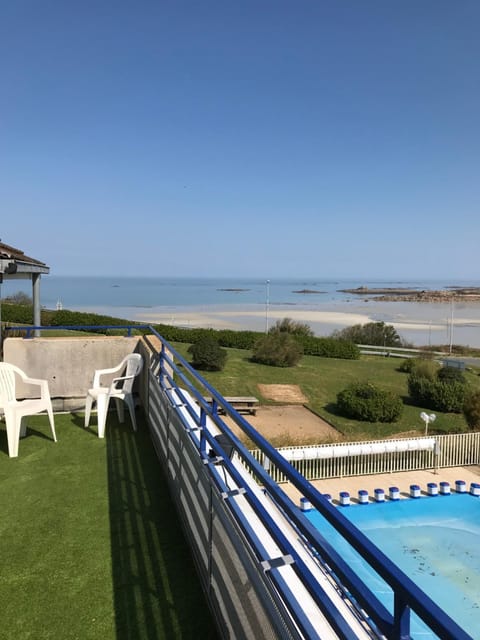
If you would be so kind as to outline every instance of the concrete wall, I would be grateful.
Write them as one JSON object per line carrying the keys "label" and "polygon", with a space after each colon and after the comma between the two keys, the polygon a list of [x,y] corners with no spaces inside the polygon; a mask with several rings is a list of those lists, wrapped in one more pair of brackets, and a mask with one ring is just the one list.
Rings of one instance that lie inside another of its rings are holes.
{"label": "concrete wall", "polygon": [[[141,397],[145,397],[145,372],[149,364],[150,352],[142,337],[100,337],[65,337],[25,339],[21,338],[7,338],[4,343],[4,361],[12,363],[22,369],[29,377],[47,379],[54,410],[68,410],[83,409],[87,389],[92,385],[94,370],[115,367],[128,353],[139,352],[144,356],[144,368],[135,386]],[[30,385],[20,385],[16,398],[34,397],[35,388]]]}

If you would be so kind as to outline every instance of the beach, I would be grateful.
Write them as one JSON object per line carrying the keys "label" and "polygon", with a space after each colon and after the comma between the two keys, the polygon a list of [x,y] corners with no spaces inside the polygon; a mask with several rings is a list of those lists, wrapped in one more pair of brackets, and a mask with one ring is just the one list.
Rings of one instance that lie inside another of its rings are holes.
{"label": "beach", "polygon": [[459,344],[466,346],[480,347],[480,303],[459,303],[453,306],[445,303],[370,301],[359,302],[355,301],[325,303],[314,308],[297,305],[273,305],[268,308],[257,305],[210,305],[206,306],[157,308],[130,310],[132,320],[143,322],[165,324],[186,327],[208,327],[216,329],[224,329],[264,331],[283,318],[288,317],[295,321],[308,323],[317,336],[329,336],[335,331],[357,324],[382,321],[393,325],[402,338],[416,346]]}
{"label": "beach", "polygon": [[[394,326],[403,340],[417,347],[424,346],[456,344],[480,348],[480,300],[442,300],[451,291],[459,292],[459,287],[476,287],[476,282],[440,281],[406,281],[398,282],[375,280],[360,283],[354,280],[337,280],[315,278],[295,279],[205,278],[48,276],[42,279],[42,307],[55,310],[59,302],[64,309],[96,313],[137,322],[188,327],[205,327],[217,329],[250,330],[262,332],[284,318],[309,324],[315,335],[323,337],[350,326],[381,321]],[[4,295],[18,290],[18,282],[3,284]],[[416,291],[413,299],[399,300],[402,291]],[[373,292],[389,293],[391,299],[385,300],[383,295],[373,295]],[[443,296],[434,295],[439,291],[444,292]],[[416,298],[427,295],[425,299]]]}

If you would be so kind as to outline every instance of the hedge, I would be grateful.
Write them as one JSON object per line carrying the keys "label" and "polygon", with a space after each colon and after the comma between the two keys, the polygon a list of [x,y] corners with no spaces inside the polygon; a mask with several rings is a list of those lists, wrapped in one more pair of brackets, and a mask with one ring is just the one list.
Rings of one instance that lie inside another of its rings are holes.
{"label": "hedge", "polygon": [[[228,329],[220,330],[205,328],[189,328],[160,324],[151,324],[168,342],[178,342],[191,344],[206,336],[215,337],[221,347],[253,350],[256,340],[264,333],[247,330],[237,331]],[[41,309],[41,322],[43,326],[66,326],[73,325],[77,326],[108,325],[129,325],[142,324],[123,319],[91,313],[63,310],[53,310]],[[359,359],[360,351],[356,345],[345,340],[311,336],[295,336],[296,340],[302,345],[304,355],[308,355],[344,359]],[[31,305],[23,305],[2,303],[2,321],[18,324],[33,324],[33,310]]]}

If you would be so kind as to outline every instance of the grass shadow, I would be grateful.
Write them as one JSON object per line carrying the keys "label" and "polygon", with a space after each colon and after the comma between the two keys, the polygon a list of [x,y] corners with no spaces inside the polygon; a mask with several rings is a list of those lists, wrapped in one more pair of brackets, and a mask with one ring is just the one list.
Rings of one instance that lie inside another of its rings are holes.
{"label": "grass shadow", "polygon": [[[45,433],[27,424],[27,428],[26,435],[20,438],[19,448],[20,450],[21,443],[31,437],[39,438],[43,440],[54,440],[51,431]],[[0,430],[0,452],[5,453],[6,457],[9,455],[8,444],[8,440],[6,428],[6,423],[2,420],[0,422],[2,427]]]}
{"label": "grass shadow", "polygon": [[107,455],[111,544],[116,634],[118,640],[141,638],[149,640],[190,638],[216,639],[217,633],[196,574],[190,551],[185,539],[145,423],[139,414],[138,430],[135,434],[127,417],[125,423],[119,425],[115,413],[110,413],[107,440]]}

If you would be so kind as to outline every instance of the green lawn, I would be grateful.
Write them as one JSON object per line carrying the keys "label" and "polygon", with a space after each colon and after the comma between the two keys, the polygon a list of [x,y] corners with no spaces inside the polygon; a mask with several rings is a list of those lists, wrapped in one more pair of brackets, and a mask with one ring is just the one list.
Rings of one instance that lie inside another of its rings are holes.
{"label": "green lawn", "polygon": [[129,422],[120,426],[112,412],[108,421],[106,439],[99,440],[95,428],[84,430],[82,415],[55,415],[58,443],[52,442],[46,416],[36,416],[29,419],[27,437],[20,441],[19,458],[8,458],[5,425],[0,422],[0,555],[2,562],[0,581],[0,601],[2,605],[2,639],[121,640],[143,638],[154,640],[217,638],[216,633],[181,529],[145,425],[140,418],[138,433],[134,435]]}
{"label": "green lawn", "polygon": [[[297,367],[289,368],[281,368],[257,364],[250,361],[250,351],[227,348],[228,358],[224,370],[220,372],[200,372],[203,376],[224,395],[233,396],[252,395],[258,397],[262,404],[276,404],[261,395],[257,384],[297,384],[308,399],[308,406],[341,431],[347,439],[365,439],[386,437],[415,430],[423,434],[424,425],[419,415],[424,408],[408,404],[407,375],[397,370],[403,359],[372,356],[363,356],[358,360],[346,360],[308,356],[304,356]],[[370,381],[394,392],[404,398],[404,410],[401,419],[394,423],[369,423],[350,420],[335,413],[336,394],[353,381]],[[459,414],[436,412],[437,418],[430,431],[447,432],[468,430],[463,415]],[[466,376],[468,384],[476,388],[480,388],[480,377],[478,371],[467,371]],[[174,347],[189,360],[187,350],[189,345],[174,343]]]}

